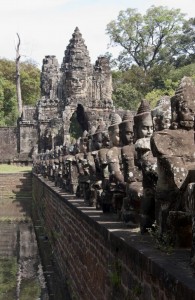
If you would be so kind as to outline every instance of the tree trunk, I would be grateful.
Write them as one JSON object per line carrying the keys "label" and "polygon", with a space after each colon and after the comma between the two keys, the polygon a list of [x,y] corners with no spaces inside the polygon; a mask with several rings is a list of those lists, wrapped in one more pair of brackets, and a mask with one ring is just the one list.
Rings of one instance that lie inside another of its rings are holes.
{"label": "tree trunk", "polygon": [[21,57],[19,52],[20,44],[20,37],[18,33],[17,32],[18,39],[18,43],[16,49],[16,89],[17,95],[18,107],[19,117],[21,117],[23,109],[22,108],[22,99],[21,92],[20,75],[20,57]]}

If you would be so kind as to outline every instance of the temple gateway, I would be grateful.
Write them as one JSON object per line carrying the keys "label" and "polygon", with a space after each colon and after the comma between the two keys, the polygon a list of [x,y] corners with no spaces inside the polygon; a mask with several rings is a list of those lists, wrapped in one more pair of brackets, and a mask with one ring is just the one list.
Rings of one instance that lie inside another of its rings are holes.
{"label": "temple gateway", "polygon": [[37,102],[36,107],[28,106],[23,106],[23,112],[21,117],[18,121],[17,127],[0,128],[1,151],[1,161],[7,162],[10,161],[26,161],[31,160],[33,153],[54,149],[55,146],[62,145],[69,143],[72,137],[78,137],[78,131],[82,135],[83,131],[93,132],[103,120],[108,126],[110,123],[110,117],[114,110],[112,99],[112,78],[108,57],[99,56],[93,66],[91,63],[88,50],[82,35],[76,26],[65,52],[61,67],[60,67],[56,57],[52,55],[45,56],[42,67],[41,78],[41,97]]}

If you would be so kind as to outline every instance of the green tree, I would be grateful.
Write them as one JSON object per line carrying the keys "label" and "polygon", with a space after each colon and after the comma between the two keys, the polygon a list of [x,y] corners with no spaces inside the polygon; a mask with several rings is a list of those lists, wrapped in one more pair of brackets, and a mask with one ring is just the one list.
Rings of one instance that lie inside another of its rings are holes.
{"label": "green tree", "polygon": [[120,70],[113,72],[113,98],[115,106],[120,106],[124,108],[135,108],[142,98],[147,98],[153,107],[159,98],[164,95],[172,96],[179,82],[183,76],[195,76],[195,69],[192,63],[195,59],[194,50],[195,52],[195,19],[185,20],[184,16],[179,9],[171,9],[161,6],[157,7],[153,6],[147,10],[145,16],[138,13],[136,9],[129,9],[120,12],[116,21],[111,21],[107,26],[107,33],[109,34],[112,44],[121,46],[123,50],[115,62],[115,69],[117,65]]}
{"label": "green tree", "polygon": [[123,50],[120,54],[118,59],[119,63],[119,66],[121,61],[122,68],[126,68],[133,64],[136,64],[143,69],[146,74],[153,66],[162,64],[165,62],[173,61],[174,56],[179,55],[182,50],[179,46],[179,40],[181,37],[182,28],[184,21],[184,14],[178,9],[168,9],[167,7],[159,6],[160,7],[151,6],[143,16],[134,9],[129,8],[125,11],[120,11],[117,20],[110,22],[107,26],[106,31],[110,38],[112,44],[121,46]]}
{"label": "green tree", "polygon": [[[126,71],[120,71],[122,70],[112,72],[113,84],[113,99],[115,106],[120,107],[118,106],[128,109],[135,109],[139,105],[140,101],[144,98],[149,94],[150,100],[154,95],[154,104],[156,103],[156,99],[164,94],[171,95],[173,90],[178,84],[178,79],[168,81],[168,74],[175,69],[169,65],[162,67],[157,65],[149,70],[146,77],[143,69],[134,65]],[[153,90],[157,91],[154,94]]]}
{"label": "green tree", "polygon": [[130,85],[132,84],[125,83],[123,84],[122,84],[115,89],[113,95],[113,101],[115,106],[119,108],[119,107],[130,110],[136,110],[142,98],[140,93],[134,88]]}
{"label": "green tree", "polygon": [[[1,110],[0,115],[0,126],[6,126],[15,125],[18,115],[16,92],[15,62],[10,60],[4,59],[0,59],[0,106]],[[40,96],[40,70],[33,63],[29,62],[22,62],[21,65],[21,86],[23,102],[24,105],[35,105]]]}
{"label": "green tree", "polygon": [[24,62],[26,63],[21,63],[21,67],[20,65],[21,71],[21,86],[23,103],[26,105],[35,105],[37,101],[40,96],[40,70],[33,64],[29,62]]}
{"label": "green tree", "polygon": [[195,79],[195,63],[191,63],[193,64],[188,65],[178,68],[173,69],[168,72],[164,80],[165,83],[169,81],[171,81],[175,88],[175,85],[178,85],[182,78],[185,76],[191,77]]}
{"label": "green tree", "polygon": [[172,68],[165,74],[163,74],[161,85],[162,86],[157,86],[145,95],[145,97],[150,103],[152,108],[153,107],[154,107],[161,96],[166,95],[173,96],[182,78],[185,76],[191,77],[195,82],[195,63],[193,64],[188,65],[178,68]]}
{"label": "green tree", "polygon": [[14,125],[18,115],[17,111],[17,107],[16,90],[15,85],[11,82],[9,80],[5,79],[0,75],[0,105],[1,109],[0,118],[0,124],[1,126],[5,126],[7,125],[9,126]]}
{"label": "green tree", "polygon": [[4,113],[3,109],[4,105],[4,91],[3,84],[3,80],[0,76],[0,124],[1,126],[4,125]]}
{"label": "green tree", "polygon": [[189,64],[195,62],[195,18],[189,18],[191,19],[185,21],[183,24],[182,28],[182,32],[180,36],[180,40],[179,43],[176,48],[178,52],[178,53],[182,53],[179,57],[177,54],[175,61],[175,66],[177,67],[181,67]]}
{"label": "green tree", "polygon": [[143,96],[141,92],[136,89],[131,83],[131,80],[129,80],[128,72],[119,71],[115,71],[112,73],[113,83],[113,99],[114,105],[118,108],[120,107],[126,109],[133,110],[137,109],[138,106]]}

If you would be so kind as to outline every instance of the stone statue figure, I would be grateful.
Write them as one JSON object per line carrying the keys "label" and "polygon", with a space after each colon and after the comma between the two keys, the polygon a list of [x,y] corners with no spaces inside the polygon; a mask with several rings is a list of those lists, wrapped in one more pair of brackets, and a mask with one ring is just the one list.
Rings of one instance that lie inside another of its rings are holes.
{"label": "stone statue figure", "polygon": [[155,132],[151,140],[152,152],[157,157],[158,165],[158,178],[156,192],[156,219],[162,233],[166,232],[170,229],[175,237],[176,243],[180,245],[186,242],[189,247],[189,241],[191,238],[191,224],[189,224],[189,217],[188,213],[192,215],[193,211],[189,211],[188,198],[186,194],[188,187],[189,171],[195,169],[194,125],[194,120],[195,104],[194,99],[195,91],[195,87],[191,79],[187,77],[184,77],[174,95],[171,99],[171,106],[172,118],[171,129]]}
{"label": "stone statue figure", "polygon": [[98,127],[95,134],[94,133],[93,139],[94,143],[93,144],[93,150],[92,154],[94,158],[96,174],[96,179],[93,185],[96,208],[97,209],[101,209],[102,207],[102,195],[104,187],[106,187],[108,183],[109,176],[107,159],[106,156],[110,145],[108,132],[106,129],[106,124],[102,121]]}
{"label": "stone statue figure", "polygon": [[78,178],[79,174],[78,172],[77,163],[75,155],[69,154],[67,154],[64,158],[64,169],[63,176],[65,183],[65,190],[71,193],[76,194],[78,189]]}
{"label": "stone statue figure", "polygon": [[153,125],[150,107],[148,102],[146,100],[142,100],[137,112],[137,113],[134,117],[134,130],[136,142],[135,143],[135,149],[137,153],[137,163],[138,167],[142,170],[143,182],[143,195],[141,203],[140,228],[142,233],[146,232],[147,228],[151,227],[155,220],[155,192],[157,177],[156,168],[157,170],[156,158],[153,157],[150,146],[150,141],[153,131]]}
{"label": "stone statue figure", "polygon": [[[87,135],[88,141],[88,145],[87,152],[85,148],[84,151],[84,155],[82,160],[83,164],[83,168],[84,174],[82,175],[83,181],[83,185],[82,183],[85,202],[85,203],[90,206],[96,206],[96,208],[100,208],[98,204],[97,197],[99,194],[99,190],[101,190],[100,173],[100,169],[98,153],[102,146],[103,136],[105,141],[105,123],[101,119],[100,123],[95,131],[90,134]],[[81,149],[82,151],[83,147],[82,145]]]}
{"label": "stone statue figure", "polygon": [[107,153],[107,158],[109,174],[109,184],[104,191],[103,197],[102,200],[102,205],[103,211],[108,211],[111,209],[116,212],[121,210],[122,203],[122,199],[121,194],[124,190],[124,177],[122,173],[120,168],[121,158],[120,139],[119,134],[119,124],[121,121],[121,117],[117,114],[113,114],[112,118],[111,119],[111,124],[108,128],[108,132],[111,146]]}
{"label": "stone statue figure", "polygon": [[142,187],[142,174],[136,165],[137,161],[136,160],[136,153],[134,143],[133,145],[134,139],[134,132],[133,127],[134,123],[133,118],[133,114],[128,110],[124,115],[122,121],[119,125],[119,132],[121,144],[122,171],[124,176],[124,180],[126,184],[126,194],[123,200],[121,215],[122,220],[126,223],[131,224],[139,224],[139,220],[140,208],[142,193],[143,188]]}
{"label": "stone statue figure", "polygon": [[165,129],[169,129],[171,125],[171,106],[170,97],[168,96],[164,96],[157,102],[157,106],[152,110],[152,114],[154,126],[154,130],[157,131],[159,131]]}
{"label": "stone statue figure", "polygon": [[85,191],[88,185],[88,180],[86,176],[87,174],[86,170],[87,166],[86,153],[87,153],[88,141],[88,136],[87,138],[88,132],[86,131],[84,131],[82,137],[79,138],[79,141],[77,141],[77,154],[75,154],[75,158],[78,172],[78,183],[77,196],[82,197],[84,197]]}

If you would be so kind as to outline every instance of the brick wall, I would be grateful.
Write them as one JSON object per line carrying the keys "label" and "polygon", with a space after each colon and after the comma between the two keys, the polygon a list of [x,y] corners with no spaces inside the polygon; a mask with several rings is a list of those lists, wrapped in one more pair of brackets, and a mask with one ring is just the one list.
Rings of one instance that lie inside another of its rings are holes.
{"label": "brick wall", "polygon": [[17,127],[0,127],[0,159],[1,161],[11,160],[16,156],[17,156],[17,140],[18,136]]}
{"label": "brick wall", "polygon": [[155,299],[159,300],[186,299],[190,300],[195,299],[195,284],[194,271],[189,265],[189,259],[190,253],[189,249],[183,249],[176,250],[170,255],[155,249],[150,236],[141,236],[139,232],[130,229],[118,220],[115,215],[107,215],[90,207],[86,207],[81,199],[77,199],[72,195],[68,195],[64,193],[58,188],[54,187],[52,183],[42,178],[35,175],[33,177],[33,189],[34,207],[46,229],[47,235],[52,246],[54,255],[63,280],[67,280],[73,299],[98,300],[123,299],[128,300],[132,299],[151,300]]}
{"label": "brick wall", "polygon": [[32,154],[32,152],[34,147],[37,143],[38,142],[37,129],[36,125],[32,124],[20,124],[20,136],[19,141],[20,149],[20,153],[24,153],[29,155],[30,157]]}
{"label": "brick wall", "polygon": [[25,124],[20,124],[20,127],[0,127],[0,163],[9,163],[28,164],[32,163],[32,161],[31,157],[33,153],[34,147],[36,147],[37,143],[38,136],[37,135],[37,129],[36,125],[33,124],[35,123],[23,123]]}

